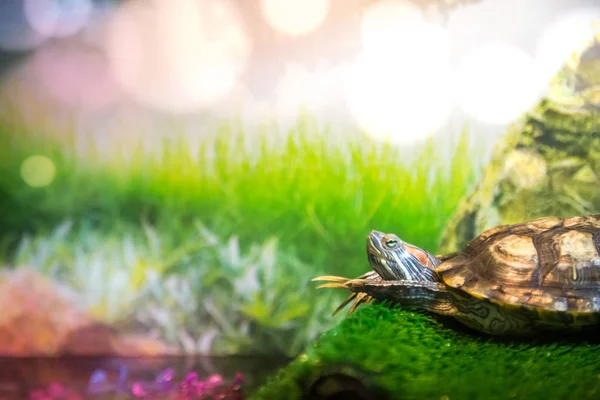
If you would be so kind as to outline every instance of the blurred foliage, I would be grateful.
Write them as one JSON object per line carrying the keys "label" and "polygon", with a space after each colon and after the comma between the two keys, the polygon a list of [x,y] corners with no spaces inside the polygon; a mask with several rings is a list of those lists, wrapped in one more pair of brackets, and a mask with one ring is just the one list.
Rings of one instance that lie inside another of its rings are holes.
{"label": "blurred foliage", "polygon": [[[8,117],[0,118],[0,207],[11,212],[0,214],[0,236],[7,252],[23,232],[47,232],[66,218],[99,229],[110,229],[116,223],[138,226],[142,220],[173,236],[173,241],[185,240],[192,219],[202,220],[210,229],[223,236],[236,235],[246,244],[257,237],[276,236],[286,250],[305,262],[331,273],[359,273],[363,268],[365,233],[374,228],[396,232],[408,241],[435,251],[439,233],[449,215],[474,179],[476,148],[471,148],[466,133],[454,144],[453,155],[430,141],[415,149],[403,149],[369,140],[365,136],[349,132],[347,140],[330,138],[326,129],[321,129],[309,118],[300,119],[288,133],[276,134],[267,129],[248,135],[234,122],[222,126],[216,134],[202,141],[178,132],[175,124],[171,136],[160,138],[150,134],[145,137],[135,133],[119,142],[108,144],[106,138],[96,139],[74,131],[56,134],[25,128]],[[20,178],[20,164],[30,154],[43,154],[56,164],[57,176],[50,186],[42,188],[31,188]],[[402,162],[409,154],[414,161]]]}
{"label": "blurred foliage", "polygon": [[[90,309],[99,318],[130,330],[149,331],[189,351],[224,353],[261,353],[294,355],[335,321],[330,315],[345,294],[316,293],[309,279],[320,274],[360,275],[366,270],[364,238],[370,229],[396,232],[405,239],[433,251],[436,247],[440,230],[479,171],[477,152],[465,132],[450,148],[439,148],[433,140],[406,149],[371,140],[361,131],[337,136],[305,114],[287,132],[266,125],[256,132],[245,132],[237,121],[230,121],[202,139],[175,122],[165,127],[166,136],[143,132],[98,136],[73,128],[54,131],[33,128],[16,113],[4,113],[0,117],[0,208],[10,212],[0,213],[0,259],[9,264],[29,264],[65,284],[77,301]],[[58,175],[48,187],[29,188],[19,175],[22,162],[33,153],[47,156],[54,162]]]}
{"label": "blurred foliage", "polygon": [[572,52],[562,68],[550,82],[550,89],[547,96],[549,101],[560,111],[565,114],[575,114],[591,110],[597,110],[600,106],[600,60],[598,56],[600,49],[600,18],[592,24],[592,34],[588,39],[581,42]]}
{"label": "blurred foliage", "polygon": [[14,258],[14,264],[32,266],[57,281],[76,302],[93,313],[95,317],[125,329],[149,331],[191,353],[232,354],[255,354],[293,356],[299,352],[324,329],[332,327],[335,320],[329,316],[339,300],[331,296],[310,296],[313,289],[309,281],[310,269],[296,259],[282,253],[275,239],[267,239],[264,243],[252,244],[248,252],[242,252],[236,236],[223,241],[197,222],[196,235],[190,236],[188,242],[173,246],[149,225],[137,231],[103,233],[86,229],[75,231],[71,222],[60,224],[49,236],[23,237]]}

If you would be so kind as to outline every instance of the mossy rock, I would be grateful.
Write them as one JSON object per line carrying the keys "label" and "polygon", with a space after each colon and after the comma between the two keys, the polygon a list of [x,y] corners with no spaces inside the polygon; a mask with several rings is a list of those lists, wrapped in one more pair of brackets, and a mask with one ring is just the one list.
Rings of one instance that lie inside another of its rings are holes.
{"label": "mossy rock", "polygon": [[462,202],[441,236],[439,252],[444,253],[461,250],[472,239],[485,230],[498,225],[511,224],[549,215],[567,217],[600,212],[600,39],[596,39],[587,45],[579,56],[569,62],[552,82],[548,96],[516,123],[512,125],[496,147],[491,159],[474,191]]}
{"label": "mossy rock", "polygon": [[513,399],[541,400],[558,399],[600,399],[600,346],[597,337],[581,338],[546,338],[513,340],[485,336],[463,328],[453,321],[405,310],[382,303],[362,307],[336,327],[322,336],[302,354],[249,397],[254,400],[295,399],[333,400],[338,399],[371,399],[376,400],[413,399],[427,400],[480,399],[498,400]]}

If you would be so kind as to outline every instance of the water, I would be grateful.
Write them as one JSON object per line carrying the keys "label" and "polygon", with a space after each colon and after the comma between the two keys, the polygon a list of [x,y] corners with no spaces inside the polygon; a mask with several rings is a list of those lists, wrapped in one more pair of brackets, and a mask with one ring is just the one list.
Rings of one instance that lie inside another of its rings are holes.
{"label": "water", "polygon": [[161,371],[170,367],[175,369],[177,379],[181,379],[185,374],[191,371],[196,371],[201,378],[205,378],[212,374],[221,374],[226,381],[231,381],[237,372],[241,372],[244,376],[243,393],[248,394],[264,383],[267,377],[287,364],[290,360],[275,358],[245,357],[182,357],[130,358],[70,357],[58,358],[0,358],[0,399],[27,399],[30,392],[38,387],[57,382],[65,386],[72,388],[81,394],[85,393],[90,376],[98,369],[103,369],[110,374],[117,374],[121,365],[126,367],[129,375],[132,379],[151,380]]}

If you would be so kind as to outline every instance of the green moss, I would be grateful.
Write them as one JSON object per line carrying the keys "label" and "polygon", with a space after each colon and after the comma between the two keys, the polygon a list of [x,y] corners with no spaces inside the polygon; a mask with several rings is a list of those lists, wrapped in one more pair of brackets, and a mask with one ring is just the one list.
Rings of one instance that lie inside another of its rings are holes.
{"label": "green moss", "polygon": [[452,321],[442,320],[422,314],[376,304],[361,309],[325,334],[303,354],[273,377],[253,395],[252,399],[300,398],[304,390],[316,377],[341,367],[363,371],[363,381],[387,393],[391,398],[406,399],[591,399],[600,399],[600,344],[589,338],[568,341],[564,338],[507,340],[480,335],[463,328]]}

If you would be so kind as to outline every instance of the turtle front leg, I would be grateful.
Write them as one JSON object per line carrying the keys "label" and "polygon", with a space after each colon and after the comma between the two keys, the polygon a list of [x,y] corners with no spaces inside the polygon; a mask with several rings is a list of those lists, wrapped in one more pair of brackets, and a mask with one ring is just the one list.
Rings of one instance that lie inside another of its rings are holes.
{"label": "turtle front leg", "polygon": [[448,290],[445,284],[438,282],[406,280],[383,280],[374,270],[355,279],[332,276],[315,277],[312,281],[329,281],[318,288],[344,288],[354,293],[338,308],[337,312],[353,300],[355,301],[350,310],[349,315],[361,304],[375,299],[380,301],[387,300],[405,306],[410,306],[443,315],[455,316],[459,314],[457,304],[464,304],[463,296],[458,292]]}
{"label": "turtle front leg", "polygon": [[325,281],[329,282],[318,286],[317,289],[322,288],[344,288],[353,292],[342,304],[340,304],[333,313],[334,316],[354,300],[354,302],[349,310],[348,315],[351,315],[357,308],[361,304],[367,304],[373,300],[373,297],[364,292],[352,291],[353,285],[362,283],[373,282],[377,282],[382,280],[380,276],[374,271],[371,271],[353,279],[335,276],[322,276],[312,279],[312,281]]}

